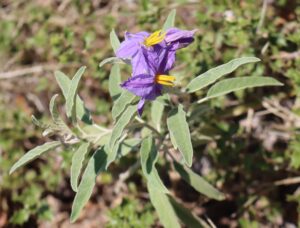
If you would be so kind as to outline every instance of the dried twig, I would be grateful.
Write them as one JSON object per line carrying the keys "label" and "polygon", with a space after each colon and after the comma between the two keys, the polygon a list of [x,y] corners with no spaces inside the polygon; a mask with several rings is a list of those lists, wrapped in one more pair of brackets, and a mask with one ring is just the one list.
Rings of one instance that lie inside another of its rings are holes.
{"label": "dried twig", "polygon": [[0,72],[0,80],[3,79],[10,79],[27,75],[31,74],[40,73],[46,71],[50,71],[54,70],[58,68],[58,66],[57,64],[54,64],[50,65],[41,65],[25,68],[12,71],[6,72]]}

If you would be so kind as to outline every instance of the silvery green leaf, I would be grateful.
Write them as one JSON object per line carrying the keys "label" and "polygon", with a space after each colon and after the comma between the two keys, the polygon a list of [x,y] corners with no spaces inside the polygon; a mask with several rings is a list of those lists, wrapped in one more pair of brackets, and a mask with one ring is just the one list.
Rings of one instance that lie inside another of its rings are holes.
{"label": "silvery green leaf", "polygon": [[148,190],[151,202],[156,210],[157,213],[160,221],[165,228],[179,228],[181,227],[179,223],[174,209],[169,200],[168,195],[158,190],[154,187],[152,186],[150,182],[148,182],[147,187],[148,185]]}
{"label": "silvery green leaf", "polygon": [[174,147],[178,147],[178,148],[182,155],[184,159],[186,164],[190,167],[192,165],[193,153],[193,148],[192,146],[190,133],[188,124],[186,120],[186,114],[181,104],[180,105],[172,110],[171,111],[168,116],[167,121],[167,125],[170,132],[176,144]]}
{"label": "silvery green leaf", "polygon": [[128,59],[121,59],[117,57],[111,57],[107,58],[100,62],[99,67],[101,67],[108,63],[119,64],[130,64],[130,60]]}
{"label": "silvery green leaf", "polygon": [[160,130],[161,121],[163,114],[164,108],[164,104],[156,100],[151,103],[151,118],[155,127],[159,132]]}
{"label": "silvery green leaf", "polygon": [[189,228],[200,228],[202,227],[207,228],[211,228],[211,226],[207,224],[204,220],[194,215],[190,210],[186,208],[182,205],[177,202],[172,196],[168,195],[169,201],[173,208],[177,216],[181,221],[184,224]]}
{"label": "silvery green leaf", "polygon": [[99,173],[100,172],[104,170],[105,170],[106,164],[107,154],[105,150],[104,150],[102,146],[101,148],[97,149],[93,155],[90,159],[84,172],[76,194],[73,202],[71,216],[71,222],[75,222],[79,216],[82,209],[89,199],[92,194],[93,189],[96,183],[96,178]]}
{"label": "silvery green leaf", "polygon": [[141,154],[141,162],[142,170],[144,174],[151,186],[152,186],[157,190],[164,193],[168,193],[169,192],[167,188],[164,185],[161,179],[160,178],[158,173],[155,167],[155,164],[158,158],[158,152],[153,139],[150,135],[150,137],[145,138],[142,143],[140,152]]}
{"label": "silvery green leaf", "polygon": [[72,157],[71,172],[70,180],[73,191],[77,192],[78,182],[82,167],[85,156],[89,151],[90,145],[90,143],[82,143],[75,152]]}
{"label": "silvery green leaf", "polygon": [[173,9],[169,14],[163,26],[163,31],[165,31],[170,28],[174,27],[176,14],[176,9]]}
{"label": "silvery green leaf", "polygon": [[191,93],[204,88],[209,85],[213,84],[216,81],[223,76],[233,72],[234,71],[240,66],[249,63],[254,63],[259,61],[261,60],[255,57],[242,57],[240,58],[234,59],[227,63],[216,67],[209,70],[193,79],[187,86],[186,88],[187,92]]}
{"label": "silvery green leaf", "polygon": [[46,124],[36,119],[36,118],[33,114],[31,117],[33,123],[37,126],[43,129],[46,129],[50,127],[50,125],[48,124]]}
{"label": "silvery green leaf", "polygon": [[[85,107],[83,102],[79,96],[77,94],[76,103],[76,110],[77,118],[81,120],[87,124],[92,124],[92,119],[90,113]],[[60,87],[65,98],[66,100],[71,82],[71,81],[64,73],[60,71],[56,71],[55,74],[55,76],[56,80]]]}
{"label": "silvery green leaf", "polygon": [[117,141],[121,136],[123,132],[124,128],[125,128],[132,118],[136,113],[136,110],[137,106],[135,105],[131,105],[127,107],[127,108],[124,112],[120,117],[116,123],[113,129],[110,140],[109,144],[109,148],[111,151],[114,147]]}
{"label": "silvery green leaf", "polygon": [[116,64],[112,66],[111,71],[109,77],[109,91],[110,95],[114,101],[119,97],[122,91],[122,89],[120,85],[121,83],[121,78],[120,69],[119,65]]}
{"label": "silvery green leaf", "polygon": [[127,106],[129,106],[134,99],[135,97],[135,95],[126,90],[123,90],[123,91],[116,101],[115,102],[112,109],[112,116],[115,121],[122,113],[123,113]]}
{"label": "silvery green leaf", "polygon": [[50,150],[52,150],[61,145],[61,142],[55,141],[51,142],[48,142],[42,145],[36,147],[29,151],[23,156],[14,164],[10,170],[9,174],[13,173],[14,171],[22,166],[35,159],[44,153]]}
{"label": "silvery green leaf", "polygon": [[57,94],[53,96],[50,101],[49,108],[54,124],[57,129],[57,131],[60,131],[65,133],[72,134],[72,132],[69,128],[64,122],[62,118],[60,116],[57,108],[56,99],[58,96],[58,94]]}
{"label": "silvery green leaf", "polygon": [[194,172],[189,168],[182,165],[180,163],[174,162],[174,166],[176,170],[184,180],[194,188],[194,189],[210,198],[212,198],[218,200],[224,200],[224,195],[210,184],[203,178],[199,175]]}
{"label": "silvery green leaf", "polygon": [[116,36],[115,30],[112,30],[110,33],[110,39],[111,45],[115,53],[116,53],[120,45],[120,42],[117,35]]}
{"label": "silvery green leaf", "polygon": [[117,157],[120,145],[120,143],[118,140],[113,146],[113,147],[108,150],[108,154],[106,168],[107,169],[112,162],[114,162]]}
{"label": "silvery green leaf", "polygon": [[136,148],[141,142],[141,139],[137,138],[130,138],[132,139],[127,139],[123,141],[120,145],[118,154],[120,154],[120,156],[125,156],[130,152]]}
{"label": "silvery green leaf", "polygon": [[223,80],[219,82],[214,85],[209,89],[207,94],[206,99],[208,99],[220,96],[236,91],[248,88],[267,86],[280,86],[284,85],[275,79],[270,77],[264,77],[252,76],[250,77],[243,77],[231,78]]}
{"label": "silvery green leaf", "polygon": [[72,79],[70,84],[66,99],[66,110],[67,116],[73,120],[74,121],[76,121],[76,99],[78,88],[79,83],[82,76],[86,68],[85,65],[78,70]]}

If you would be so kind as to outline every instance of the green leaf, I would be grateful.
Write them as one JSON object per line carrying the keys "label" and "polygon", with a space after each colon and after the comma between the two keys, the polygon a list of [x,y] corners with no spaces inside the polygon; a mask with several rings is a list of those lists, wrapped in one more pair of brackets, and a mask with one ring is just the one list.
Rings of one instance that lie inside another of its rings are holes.
{"label": "green leaf", "polygon": [[57,94],[53,96],[50,101],[49,108],[52,118],[56,128],[58,128],[58,130],[72,135],[72,132],[60,116],[57,108],[56,99],[58,96],[58,94]]}
{"label": "green leaf", "polygon": [[34,124],[39,127],[43,129],[46,129],[50,127],[50,125],[48,124],[46,124],[36,119],[36,118],[33,114],[31,117],[33,124]]}
{"label": "green leaf", "polygon": [[155,127],[159,132],[160,130],[161,121],[163,114],[164,108],[164,104],[163,104],[160,102],[155,100],[155,101],[152,102],[151,111],[151,118]]}
{"label": "green leaf", "polygon": [[141,146],[141,162],[142,170],[148,181],[151,185],[159,191],[162,192],[167,193],[169,192],[161,180],[157,171],[155,167],[155,164],[158,158],[158,153],[154,141],[152,137],[147,137],[149,138],[144,139]]}
{"label": "green leaf", "polygon": [[210,226],[202,219],[194,215],[190,210],[186,208],[182,205],[177,202],[176,201],[173,197],[169,195],[168,197],[171,204],[177,216],[181,221],[183,223],[189,228],[198,228],[205,227],[209,228],[212,226]]}
{"label": "green leaf", "polygon": [[71,175],[70,180],[73,191],[77,192],[78,182],[79,177],[82,167],[85,156],[88,152],[90,147],[90,143],[84,143],[79,146],[79,147],[75,152],[72,158],[71,171]]}
{"label": "green leaf", "polygon": [[78,87],[80,80],[86,68],[85,65],[78,70],[71,81],[67,95],[66,100],[66,112],[68,117],[71,118],[72,118],[73,121],[76,121],[76,104],[75,100],[77,95]]}
{"label": "green leaf", "polygon": [[112,68],[109,77],[109,89],[110,95],[114,101],[119,97],[122,91],[121,87],[120,86],[121,82],[121,78],[120,69],[119,65],[114,64]]}
{"label": "green leaf", "polygon": [[101,67],[108,63],[119,64],[130,64],[130,60],[126,59],[121,59],[117,57],[111,57],[107,58],[100,62],[99,67]]}
{"label": "green leaf", "polygon": [[144,139],[141,146],[141,161],[142,169],[145,175],[150,175],[155,168],[155,163],[156,163],[158,158],[158,154],[157,149],[154,142],[154,140],[151,136]]}
{"label": "green leaf", "polygon": [[174,109],[169,113],[167,120],[167,125],[169,130],[172,135],[176,145],[173,146],[178,147],[178,148],[182,155],[187,165],[190,166],[192,165],[193,154],[193,150],[189,128],[189,127],[186,120],[186,114],[181,104],[176,108]]}
{"label": "green leaf", "polygon": [[120,154],[120,156],[125,156],[134,149],[141,143],[141,139],[137,138],[130,138],[132,139],[127,139],[123,141],[120,145],[119,149],[118,154]]}
{"label": "green leaf", "polygon": [[219,82],[214,85],[209,89],[207,94],[206,99],[208,99],[220,96],[236,91],[248,88],[256,87],[269,86],[279,86],[284,85],[275,79],[270,77],[262,77],[252,76],[250,77],[243,77],[231,78],[223,80]]}
{"label": "green leaf", "polygon": [[33,160],[42,154],[50,150],[52,150],[61,145],[61,142],[55,141],[51,142],[48,142],[42,145],[36,147],[29,151],[23,156],[14,164],[10,170],[9,174],[13,173],[14,171],[24,165]]}
{"label": "green leaf", "polygon": [[129,104],[134,100],[135,96],[135,95],[126,90],[123,90],[123,91],[116,101],[115,102],[112,109],[112,116],[115,121],[124,111]]}
{"label": "green leaf", "polygon": [[135,115],[137,106],[135,105],[130,105],[126,110],[121,116],[116,123],[113,129],[110,140],[109,145],[109,149],[112,151],[117,141],[121,136],[123,132],[124,129],[130,121],[134,115]]}
{"label": "green leaf", "polygon": [[17,210],[13,213],[13,214],[11,218],[10,217],[9,222],[15,225],[22,225],[27,221],[28,221],[29,218],[31,214],[29,210],[25,208]]}
{"label": "green leaf", "polygon": [[120,42],[117,35],[116,36],[115,30],[112,30],[110,33],[110,39],[111,45],[115,53],[116,53],[116,52],[118,49],[120,45]]}
{"label": "green leaf", "polygon": [[107,154],[103,147],[102,147],[97,150],[96,150],[94,154],[90,159],[84,172],[73,203],[72,207],[71,218],[71,222],[75,222],[78,217],[79,217],[80,213],[80,212],[89,199],[92,194],[93,189],[96,183],[96,178],[99,173],[100,172],[104,170],[106,165]]}
{"label": "green leaf", "polygon": [[216,81],[223,76],[233,72],[234,71],[240,66],[248,63],[252,63],[260,61],[261,60],[255,57],[242,57],[240,58],[234,59],[227,63],[211,69],[193,79],[187,86],[186,88],[187,92],[191,93],[204,88],[209,85],[213,84]]}
{"label": "green leaf", "polygon": [[[79,96],[77,94],[76,103],[76,110],[77,118],[81,120],[87,124],[92,124],[92,121],[90,113],[85,107],[83,102]],[[71,81],[63,72],[57,71],[56,70],[55,75],[56,80],[60,87],[65,98],[66,100],[67,98],[68,92],[70,87]]]}
{"label": "green leaf", "polygon": [[189,184],[196,190],[201,193],[211,198],[218,200],[224,200],[225,196],[210,184],[203,178],[194,172],[189,168],[185,167],[179,163],[175,162],[174,161],[174,166],[176,170],[185,181]]}
{"label": "green leaf", "polygon": [[163,29],[161,30],[165,31],[170,28],[174,27],[175,20],[176,14],[176,9],[173,9],[169,14],[163,26]]}
{"label": "green leaf", "polygon": [[169,200],[168,196],[155,188],[148,181],[148,188],[150,199],[152,203],[158,214],[160,221],[165,228],[179,228],[181,227],[177,219],[177,217],[174,209]]}

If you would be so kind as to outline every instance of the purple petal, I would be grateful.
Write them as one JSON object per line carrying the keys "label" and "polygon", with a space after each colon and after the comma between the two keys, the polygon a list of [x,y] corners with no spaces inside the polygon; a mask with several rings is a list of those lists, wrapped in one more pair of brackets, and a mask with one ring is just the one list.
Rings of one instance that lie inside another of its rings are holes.
{"label": "purple petal", "polygon": [[134,94],[148,100],[154,100],[157,96],[161,95],[161,91],[162,89],[161,85],[155,83],[155,79],[154,76],[146,74],[140,74],[142,75],[137,75],[130,78],[126,81],[121,84],[121,86]]}
{"label": "purple petal", "polygon": [[165,40],[169,45],[173,46],[172,48],[175,50],[185,47],[191,43],[192,43],[194,39],[193,37],[196,30],[188,31],[190,30],[182,30],[175,28],[171,28],[167,30]]}
{"label": "purple petal", "polygon": [[158,73],[161,74],[167,74],[168,72],[173,66],[175,62],[175,56],[176,50],[173,50],[172,47],[168,46],[169,47],[162,48],[159,54],[159,60],[157,64],[158,64]]}
{"label": "purple petal", "polygon": [[138,113],[139,116],[143,115],[142,114],[145,102],[145,99],[141,98],[143,99],[140,99],[140,100],[137,107]]}
{"label": "purple petal", "polygon": [[156,63],[154,60],[154,58],[156,55],[157,54],[152,51],[152,48],[148,48],[141,46],[138,50],[136,54],[132,57],[132,62],[131,60],[133,71],[133,75],[145,74],[149,74],[154,76],[157,71],[156,67]]}
{"label": "purple petal", "polygon": [[152,95],[151,94],[153,90],[153,86],[155,85],[154,78],[153,76],[145,74],[139,74],[141,75],[134,76],[130,78],[126,81],[121,84],[121,86],[131,92],[137,96],[139,96],[144,98],[150,95]]}
{"label": "purple petal", "polygon": [[134,40],[138,42],[143,42],[147,36],[148,37],[150,34],[148,32],[142,31],[143,32],[134,33],[136,34],[127,32],[125,34],[125,40],[129,39],[130,40]]}
{"label": "purple petal", "polygon": [[120,58],[125,58],[129,59],[133,57],[141,47],[141,43],[143,43],[144,39],[150,34],[146,32],[140,32],[135,34],[126,32],[125,35],[125,40],[121,43],[120,47],[117,51],[116,56]]}
{"label": "purple petal", "polygon": [[136,42],[133,40],[126,40],[122,42],[119,48],[116,53],[116,56],[119,58],[129,59],[136,54],[138,50],[140,45]]}

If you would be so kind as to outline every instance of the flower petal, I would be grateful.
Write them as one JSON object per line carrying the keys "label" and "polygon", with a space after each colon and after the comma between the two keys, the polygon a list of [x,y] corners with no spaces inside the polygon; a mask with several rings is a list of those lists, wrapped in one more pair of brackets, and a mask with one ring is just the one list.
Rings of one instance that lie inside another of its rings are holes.
{"label": "flower petal", "polygon": [[127,32],[125,34],[125,40],[134,40],[138,42],[143,42],[150,34],[148,32],[142,31],[143,32],[134,33],[136,34]]}
{"label": "flower petal", "polygon": [[158,84],[155,83],[155,79],[156,78],[151,75],[146,74],[142,74],[140,75],[134,76],[130,78],[126,81],[121,84],[121,86],[134,94],[148,100],[154,100],[157,96],[161,95],[162,86]]}
{"label": "flower petal", "polygon": [[151,55],[151,51],[148,51],[146,47],[140,46],[136,53],[132,58],[132,62],[131,60],[132,65],[132,69],[133,75],[146,74],[150,74],[154,76],[154,71],[152,66],[152,62],[153,61],[149,60],[149,55]]}
{"label": "flower petal", "polygon": [[134,76],[130,78],[126,81],[121,84],[121,86],[131,92],[137,96],[143,97],[147,97],[152,92],[154,84],[154,77],[146,74],[139,74],[141,75]]}
{"label": "flower petal", "polygon": [[172,46],[173,46],[173,49],[176,50],[187,46],[194,41],[194,39],[193,37],[196,30],[190,30],[192,31],[186,30],[182,30],[175,28],[172,28],[168,29],[166,34],[165,41]]}
{"label": "flower petal", "polygon": [[146,32],[140,32],[135,34],[126,32],[125,35],[125,40],[121,43],[120,47],[117,51],[116,56],[120,58],[124,58],[129,59],[133,57],[141,47],[141,43],[143,43],[144,39],[150,34]]}

